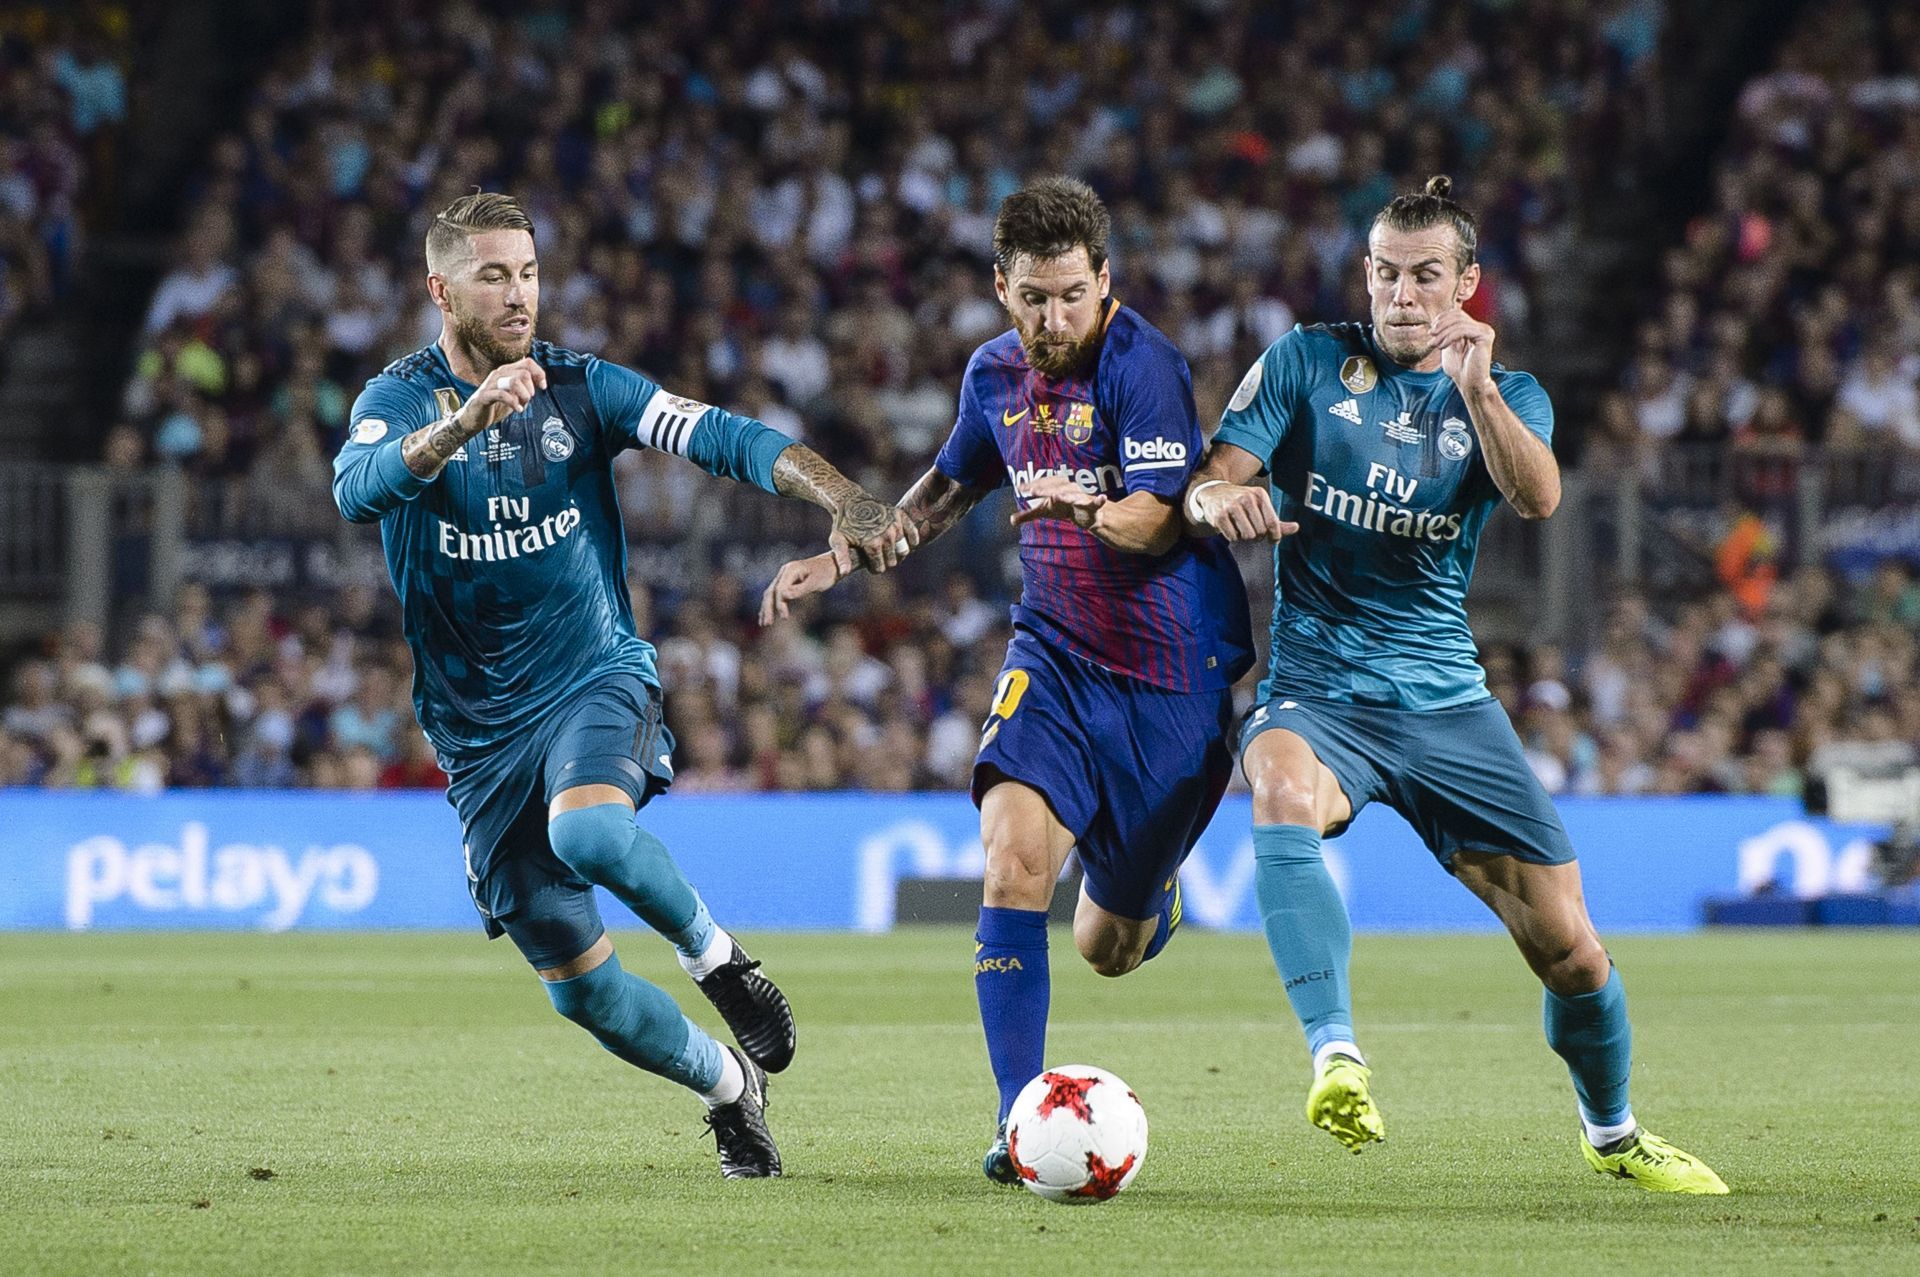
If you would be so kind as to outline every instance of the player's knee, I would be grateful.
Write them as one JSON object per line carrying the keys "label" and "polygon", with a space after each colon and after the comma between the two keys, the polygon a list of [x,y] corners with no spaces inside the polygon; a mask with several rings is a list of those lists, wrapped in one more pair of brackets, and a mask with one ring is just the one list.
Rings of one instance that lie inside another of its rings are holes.
{"label": "player's knee", "polygon": [[593,1032],[613,1022],[621,993],[621,969],[616,959],[611,958],[587,973],[565,980],[545,982],[545,989],[554,1008],[561,1016]]}
{"label": "player's knee", "polygon": [[589,882],[606,883],[622,881],[622,868],[634,845],[633,812],[623,804],[609,803],[571,810],[555,816],[548,824],[549,842],[556,856],[571,869]]}
{"label": "player's knee", "polygon": [[988,902],[1027,908],[1044,908],[1051,898],[1052,884],[1049,874],[1050,860],[1043,845],[1036,839],[989,837],[986,846],[985,890]]}
{"label": "player's knee", "polygon": [[1111,979],[1123,976],[1140,967],[1151,936],[1150,930],[1145,937],[1132,937],[1111,925],[1088,920],[1083,899],[1081,912],[1077,914],[1074,928],[1076,948],[1081,956],[1097,974]]}
{"label": "player's knee", "polygon": [[1082,956],[1096,973],[1104,977],[1115,978],[1128,974],[1141,966],[1141,955],[1110,947],[1093,952],[1082,951]]}
{"label": "player's knee", "polygon": [[1534,968],[1548,989],[1564,996],[1574,996],[1595,991],[1607,982],[1611,968],[1610,958],[1596,937],[1589,934],[1538,948],[1531,955]]}
{"label": "player's knee", "polygon": [[1300,775],[1296,770],[1271,762],[1256,768],[1251,778],[1254,797],[1254,819],[1257,824],[1287,824],[1321,828],[1321,819],[1313,777]]}

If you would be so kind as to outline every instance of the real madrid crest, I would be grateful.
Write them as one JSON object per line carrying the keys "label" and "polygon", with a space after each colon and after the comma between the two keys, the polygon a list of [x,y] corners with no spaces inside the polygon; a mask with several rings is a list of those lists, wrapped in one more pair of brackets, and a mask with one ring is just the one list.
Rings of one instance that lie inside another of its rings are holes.
{"label": "real madrid crest", "polygon": [[1463,461],[1472,451],[1472,437],[1465,423],[1460,418],[1450,417],[1443,421],[1437,440],[1437,446],[1442,456],[1451,461]]}
{"label": "real madrid crest", "polygon": [[559,416],[554,415],[547,418],[541,427],[540,438],[543,455],[550,461],[557,462],[564,461],[572,455],[575,446],[573,437]]}
{"label": "real madrid crest", "polygon": [[1351,393],[1358,395],[1371,391],[1377,383],[1377,371],[1371,359],[1364,356],[1351,356],[1343,363],[1339,379]]}

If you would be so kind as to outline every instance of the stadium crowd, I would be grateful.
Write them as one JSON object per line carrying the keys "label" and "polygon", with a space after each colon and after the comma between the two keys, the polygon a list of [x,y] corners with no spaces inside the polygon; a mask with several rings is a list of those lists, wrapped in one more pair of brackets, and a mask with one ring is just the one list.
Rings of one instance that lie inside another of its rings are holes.
{"label": "stadium crowd", "polygon": [[258,84],[194,190],[175,265],[151,300],[138,364],[104,454],[117,465],[176,464],[213,479],[258,478],[317,505],[352,395],[387,360],[433,339],[440,323],[421,286],[420,246],[430,214],[473,186],[517,192],[541,228],[545,336],[639,368],[680,393],[747,410],[817,446],[850,472],[890,485],[917,471],[952,421],[956,380],[970,349],[1006,323],[991,294],[987,251],[997,202],[1031,172],[1066,170],[1085,176],[1114,207],[1116,292],[1176,338],[1193,363],[1202,418],[1215,417],[1245,365],[1295,321],[1350,317],[1357,300],[1356,262],[1368,219],[1393,194],[1440,170],[1462,174],[1462,196],[1482,212],[1480,306],[1518,347],[1526,330],[1533,276],[1562,251],[1578,194],[1618,171],[1589,143],[1604,136],[1614,159],[1646,132],[1665,6],[1657,0],[1572,6],[1540,0],[1387,6],[1131,3],[1088,9],[975,0],[941,6],[759,5],[752,23],[708,0],[661,6],[599,0],[582,6],[340,4]]}
{"label": "stadium crowd", "polygon": [[[1860,583],[1810,569],[1778,581],[1756,614],[1727,589],[1663,614],[1634,594],[1617,604],[1590,650],[1568,653],[1546,645],[1487,650],[1488,684],[1518,725],[1536,772],[1553,793],[1799,793],[1817,751],[1840,740],[1920,745],[1920,584],[1909,570],[1888,565]],[[165,786],[437,787],[444,783],[407,702],[411,668],[392,599],[366,586],[294,605],[254,591],[218,607],[201,586],[186,586],[171,608],[142,618],[119,650],[107,652],[97,628],[74,625],[16,668],[0,727],[0,785],[153,789]],[[1008,631],[1005,611],[956,573],[937,595],[906,596],[892,576],[853,583],[765,631],[754,622],[756,599],[740,579],[722,572],[663,617],[643,584],[631,589],[641,632],[656,635],[681,790],[964,789]],[[1257,669],[1240,689],[1249,700]]]}
{"label": "stadium crowd", "polygon": [[[154,295],[108,460],[118,466],[178,465],[203,479],[267,484],[280,501],[330,514],[328,464],[357,385],[392,356],[433,339],[440,321],[417,285],[425,217],[471,186],[518,191],[541,225],[544,335],[640,367],[680,392],[735,406],[812,443],[885,492],[919,470],[952,421],[954,387],[968,350],[1006,323],[988,289],[986,249],[996,202],[1032,171],[1078,171],[1114,206],[1116,292],[1177,338],[1192,362],[1202,420],[1214,418],[1246,362],[1294,321],[1351,317],[1359,308],[1351,266],[1373,210],[1429,172],[1454,171],[1482,216],[1480,309],[1521,345],[1538,277],[1564,249],[1570,211],[1652,127],[1664,4],[1466,0],[1355,15],[1339,5],[1119,5],[1079,16],[990,2],[949,5],[935,30],[912,12],[824,3],[762,16],[745,37],[718,4],[684,0],[669,21],[635,21],[633,4],[401,7],[342,4],[261,81],[195,187],[174,266]],[[1740,134],[1718,177],[1718,204],[1666,258],[1665,298],[1622,388],[1602,407],[1603,449],[1678,438],[1754,449],[1808,437],[1920,439],[1912,388],[1920,337],[1920,133],[1911,19],[1887,28],[1813,24],[1742,98]],[[1559,793],[1796,792],[1815,752],[1845,734],[1920,744],[1920,692],[1912,691],[1920,586],[1893,566],[1860,583],[1816,570],[1764,581],[1727,571],[1721,590],[1674,608],[1626,595],[1589,651],[1491,648],[1483,660],[1547,787]],[[0,784],[412,786],[443,784],[406,700],[411,670],[390,595],[360,587],[318,600],[253,592],[225,603],[195,585],[115,638],[73,625],[16,665],[0,731]],[[752,623],[753,583],[723,572],[683,596],[632,589],[640,631],[658,641],[682,789],[962,788],[1006,635],[1005,607],[956,575],[926,594],[874,579],[763,633]],[[629,517],[664,532],[703,478],[668,457],[625,457]]]}
{"label": "stadium crowd", "polygon": [[98,3],[85,5],[10,5],[0,12],[0,339],[4,339],[23,314],[64,294],[71,283],[84,236],[88,197],[112,177],[116,137],[127,111],[126,51],[131,22],[124,6]]}
{"label": "stadium crowd", "polygon": [[1771,70],[1748,83],[1739,96],[1733,129],[1714,175],[1713,204],[1665,254],[1659,295],[1640,331],[1621,389],[1603,408],[1600,425],[1606,444],[1651,460],[1656,446],[1670,441],[1789,459],[1813,444],[1832,451],[1920,449],[1920,102],[1920,11],[1909,5],[1862,3],[1808,6]]}

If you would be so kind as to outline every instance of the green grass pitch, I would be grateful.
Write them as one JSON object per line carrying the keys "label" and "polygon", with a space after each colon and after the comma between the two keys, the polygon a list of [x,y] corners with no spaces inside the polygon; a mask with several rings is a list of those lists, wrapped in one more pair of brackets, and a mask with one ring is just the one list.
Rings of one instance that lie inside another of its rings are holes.
{"label": "green grass pitch", "polygon": [[[1152,1124],[1152,1147],[1138,1181],[1115,1202],[1075,1210],[987,1183],[977,1169],[993,1112],[963,931],[913,930],[882,937],[763,935],[748,938],[795,1002],[802,1038],[796,1065],[773,1083],[771,1119],[790,1169],[782,1182],[723,1183],[692,1097],[624,1067],[551,1012],[512,949],[467,935],[6,936],[0,938],[0,1265],[5,1274],[592,1273],[1217,1273],[1920,1273],[1920,942],[1895,933],[1749,934],[1614,939],[1636,1026],[1635,1108],[1650,1127],[1711,1162],[1735,1189],[1729,1198],[1661,1198],[1590,1173],[1576,1149],[1569,1080],[1540,1037],[1538,991],[1503,937],[1359,937],[1353,983],[1390,1142],[1354,1157],[1304,1123],[1305,1052],[1259,938],[1184,933],[1157,962],[1118,982],[1093,976],[1056,931],[1051,1063],[1092,1062],[1117,1071],[1141,1094]],[[627,930],[626,965],[698,1001],[660,942]]]}

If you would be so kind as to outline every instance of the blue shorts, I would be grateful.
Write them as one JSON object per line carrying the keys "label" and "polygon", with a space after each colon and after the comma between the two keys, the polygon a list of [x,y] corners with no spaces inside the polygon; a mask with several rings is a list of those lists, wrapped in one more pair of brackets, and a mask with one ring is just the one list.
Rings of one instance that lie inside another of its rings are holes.
{"label": "blue shorts", "polygon": [[1527,762],[1521,744],[1501,703],[1491,698],[1450,708],[1424,711],[1362,706],[1292,694],[1277,694],[1253,709],[1240,732],[1241,753],[1264,731],[1283,729],[1302,737],[1332,773],[1351,804],[1354,817],[1371,801],[1382,800],[1405,817],[1443,866],[1459,851],[1486,852],[1546,865],[1572,862],[1576,856],[1555,808]]}
{"label": "blue shorts", "polygon": [[458,762],[439,760],[450,778],[448,797],[462,823],[469,890],[490,938],[508,934],[536,970],[563,965],[591,947],[605,932],[591,887],[554,854],[547,836],[547,806],[556,794],[579,785],[604,784],[619,787],[640,808],[671,784],[673,737],[664,725],[660,691],[637,676],[625,672],[607,675],[583,687],[527,732],[499,743],[486,753]]}
{"label": "blue shorts", "polygon": [[1058,819],[1076,837],[1086,893],[1098,906],[1127,919],[1157,918],[1179,869],[1220,803],[1232,772],[1230,690],[1181,694],[1118,674],[1056,648],[1023,627],[1016,627],[996,689],[995,705],[984,727],[971,785],[975,804],[1003,777],[1041,791]]}

